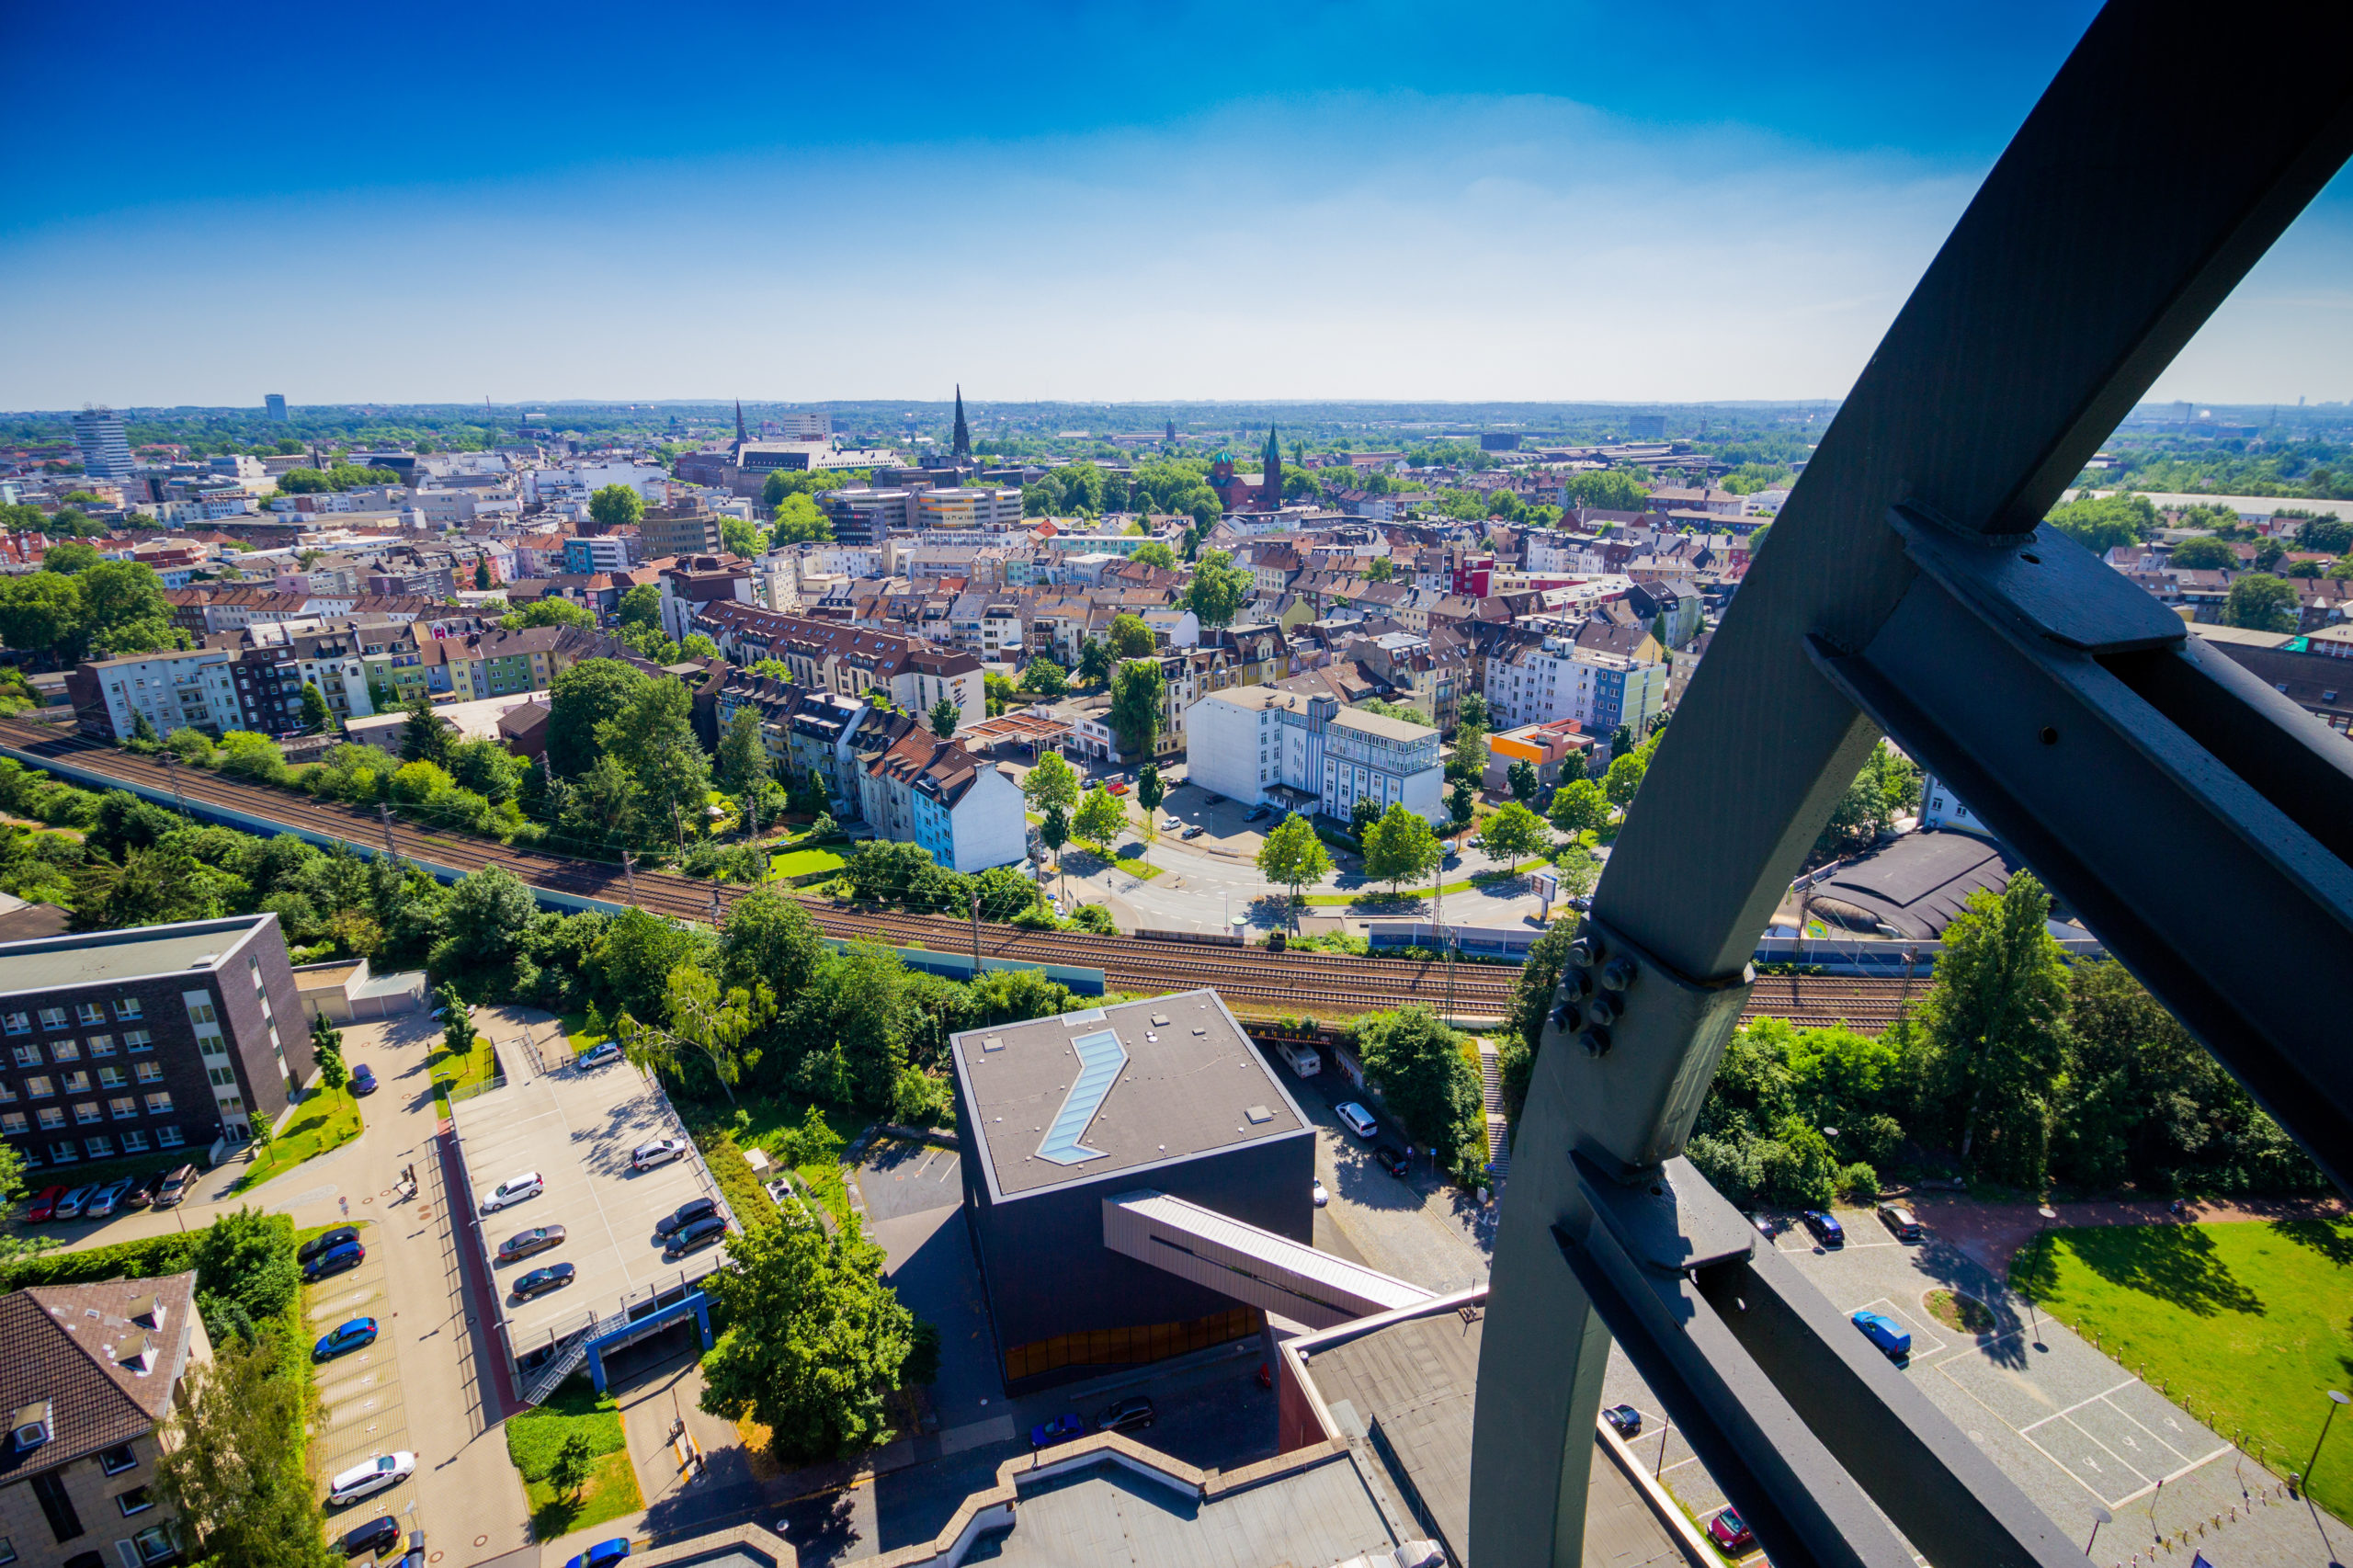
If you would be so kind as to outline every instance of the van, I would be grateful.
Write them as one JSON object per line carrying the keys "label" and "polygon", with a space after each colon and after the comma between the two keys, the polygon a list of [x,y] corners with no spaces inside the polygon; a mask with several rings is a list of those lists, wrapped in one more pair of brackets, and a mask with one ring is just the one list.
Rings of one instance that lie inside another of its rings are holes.
{"label": "van", "polygon": [[1321,1070],[1320,1054],[1312,1047],[1288,1042],[1278,1041],[1276,1047],[1278,1053],[1298,1076],[1304,1078],[1314,1077]]}
{"label": "van", "polygon": [[1378,1131],[1376,1120],[1362,1106],[1354,1102],[1344,1102],[1335,1107],[1335,1115],[1360,1139],[1370,1140]]}
{"label": "van", "polygon": [[1912,1243],[1921,1241],[1924,1236],[1923,1227],[1915,1215],[1907,1209],[1900,1205],[1881,1205],[1878,1211],[1879,1218],[1900,1242]]}

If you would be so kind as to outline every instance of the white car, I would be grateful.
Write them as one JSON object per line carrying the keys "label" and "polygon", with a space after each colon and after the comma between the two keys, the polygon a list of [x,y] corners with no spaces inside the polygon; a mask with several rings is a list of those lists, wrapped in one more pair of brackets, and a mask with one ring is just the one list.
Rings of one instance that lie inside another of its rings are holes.
{"label": "white car", "polygon": [[58,1201],[53,1211],[53,1219],[62,1220],[78,1218],[83,1215],[85,1208],[102,1189],[97,1185],[86,1185],[74,1189]]}
{"label": "white car", "polygon": [[374,1457],[335,1476],[327,1501],[330,1506],[346,1506],[392,1486],[408,1478],[416,1470],[416,1456],[411,1451],[399,1451]]}
{"label": "white car", "polygon": [[1359,1103],[1345,1102],[1335,1106],[1335,1114],[1358,1138],[1370,1141],[1378,1131],[1377,1121]]}
{"label": "white car", "polygon": [[503,1182],[481,1200],[481,1211],[484,1213],[495,1212],[516,1203],[539,1195],[544,1190],[544,1178],[539,1172],[524,1174]]}
{"label": "white car", "polygon": [[121,1199],[135,1183],[135,1178],[124,1178],[102,1187],[89,1199],[83,1210],[84,1216],[90,1218],[104,1218],[114,1213]]}
{"label": "white car", "polygon": [[1328,1191],[1318,1177],[1313,1184],[1313,1202],[1314,1207],[1322,1208],[1328,1204]]}
{"label": "white car", "polygon": [[621,1059],[623,1053],[621,1046],[617,1040],[608,1039],[578,1056],[575,1066],[584,1070],[603,1066]]}
{"label": "white car", "polygon": [[688,1151],[690,1145],[683,1139],[665,1138],[643,1144],[634,1150],[631,1158],[631,1167],[636,1170],[644,1170],[683,1158]]}

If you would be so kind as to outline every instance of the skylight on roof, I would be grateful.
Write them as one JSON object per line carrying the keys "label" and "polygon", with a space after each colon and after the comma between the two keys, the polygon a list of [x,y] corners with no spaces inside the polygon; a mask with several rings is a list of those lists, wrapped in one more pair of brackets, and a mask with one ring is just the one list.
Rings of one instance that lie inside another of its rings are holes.
{"label": "skylight on roof", "polygon": [[1080,1142],[1129,1059],[1115,1030],[1106,1029],[1077,1037],[1072,1043],[1081,1068],[1039,1148],[1038,1156],[1060,1165],[1074,1165],[1104,1156],[1104,1152],[1088,1148]]}

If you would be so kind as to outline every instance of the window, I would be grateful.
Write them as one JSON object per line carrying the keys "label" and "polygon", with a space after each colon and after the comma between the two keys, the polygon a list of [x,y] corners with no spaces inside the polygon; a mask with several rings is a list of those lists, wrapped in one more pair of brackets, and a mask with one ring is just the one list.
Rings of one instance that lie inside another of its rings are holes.
{"label": "window", "polygon": [[114,1004],[117,1019],[125,1021],[140,1019],[142,1016],[142,1005],[139,999],[131,997],[119,998]]}
{"label": "window", "polygon": [[158,1146],[164,1148],[178,1147],[185,1142],[181,1130],[176,1126],[166,1126],[156,1130],[156,1142]]}
{"label": "window", "polygon": [[133,1540],[143,1564],[160,1562],[175,1554],[176,1549],[165,1526],[156,1525],[141,1531]]}
{"label": "window", "polygon": [[91,1083],[89,1074],[78,1070],[63,1075],[63,1089],[66,1094],[85,1094],[91,1092]]}
{"label": "window", "polygon": [[80,1022],[85,1026],[95,1026],[102,1024],[107,1020],[103,1005],[96,1002],[83,1002],[76,1005],[76,1010]]}
{"label": "window", "polygon": [[74,1118],[77,1124],[91,1124],[100,1121],[102,1118],[99,1106],[94,1101],[77,1103],[74,1107]]}
{"label": "window", "polygon": [[83,1527],[65,1487],[61,1471],[52,1470],[35,1476],[29,1485],[40,1504],[56,1540],[62,1543],[83,1534]]}
{"label": "window", "polygon": [[8,1136],[22,1135],[29,1131],[29,1121],[23,1112],[9,1112],[0,1115],[0,1133]]}
{"label": "window", "polygon": [[111,1139],[105,1135],[97,1135],[85,1138],[85,1146],[92,1159],[106,1159],[113,1156],[114,1150]]}
{"label": "window", "polygon": [[79,1147],[68,1141],[53,1142],[50,1148],[50,1157],[52,1163],[67,1164],[78,1161],[80,1157]]}
{"label": "window", "polygon": [[142,1062],[135,1064],[135,1071],[138,1081],[143,1084],[162,1082],[164,1073],[160,1063],[155,1062]]}
{"label": "window", "polygon": [[21,1068],[38,1066],[43,1062],[40,1045],[28,1043],[14,1047],[14,1058],[17,1065]]}
{"label": "window", "polygon": [[31,1026],[29,1014],[20,1011],[13,1011],[6,1014],[4,1018],[0,1018],[0,1024],[4,1024],[6,1034],[19,1034],[28,1032]]}
{"label": "window", "polygon": [[80,1047],[74,1040],[67,1039],[52,1041],[51,1047],[52,1056],[58,1062],[80,1060]]}
{"label": "window", "polygon": [[168,1091],[149,1094],[146,1097],[146,1107],[148,1114],[158,1115],[170,1114],[173,1109],[172,1097]]}
{"label": "window", "polygon": [[109,1113],[114,1119],[131,1119],[139,1114],[135,1097],[125,1096],[113,1097],[108,1102]]}
{"label": "window", "polygon": [[100,1087],[108,1089],[116,1089],[125,1086],[125,1079],[120,1070],[113,1067],[104,1067],[98,1070],[97,1077]]}
{"label": "window", "polygon": [[33,1075],[25,1079],[25,1091],[29,1097],[38,1099],[51,1096],[54,1093],[54,1087],[51,1079],[43,1075]]}
{"label": "window", "polygon": [[237,1083],[236,1076],[233,1069],[223,1068],[208,1069],[209,1081],[216,1087],[235,1087]]}
{"label": "window", "polygon": [[41,1129],[53,1131],[63,1129],[65,1124],[65,1113],[63,1108],[55,1106],[42,1107],[37,1113]]}
{"label": "window", "polygon": [[152,1033],[144,1028],[134,1028],[124,1031],[123,1039],[126,1047],[132,1052],[153,1050]]}
{"label": "window", "polygon": [[66,1009],[60,1007],[40,1008],[40,1017],[42,1027],[51,1031],[63,1030],[68,1025],[68,1015]]}
{"label": "window", "polygon": [[218,1017],[212,1004],[208,1000],[189,1002],[188,1009],[191,1020],[199,1025],[218,1023]]}
{"label": "window", "polygon": [[122,1515],[127,1517],[151,1510],[154,1505],[146,1486],[135,1487],[118,1494],[115,1499]]}
{"label": "window", "polygon": [[6,1538],[0,1538],[0,1565],[10,1564],[18,1561],[18,1557],[11,1540]]}

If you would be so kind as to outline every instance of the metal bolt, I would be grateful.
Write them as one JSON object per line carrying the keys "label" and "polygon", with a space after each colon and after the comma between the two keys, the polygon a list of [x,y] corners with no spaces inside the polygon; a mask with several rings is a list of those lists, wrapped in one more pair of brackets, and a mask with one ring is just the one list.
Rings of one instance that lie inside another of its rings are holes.
{"label": "metal bolt", "polygon": [[1610,1048],[1610,1040],[1608,1028],[1599,1027],[1592,1027],[1584,1030],[1579,1037],[1579,1041],[1588,1055],[1597,1058],[1605,1055]]}
{"label": "metal bolt", "polygon": [[1610,960],[1603,968],[1600,976],[1601,985],[1608,990],[1622,992],[1630,988],[1638,972],[1635,965],[1623,956]]}
{"label": "metal bolt", "polygon": [[1568,957],[1570,966],[1578,969],[1588,967],[1599,958],[1602,950],[1597,937],[1588,933],[1580,935],[1572,945]]}
{"label": "metal bolt", "polygon": [[1565,1002],[1580,1001],[1592,993],[1592,977],[1587,970],[1579,968],[1564,971],[1560,983],[1560,994]]}
{"label": "metal bolt", "polygon": [[1595,999],[1587,1009],[1587,1014],[1592,1023],[1601,1026],[1608,1026],[1615,1023],[1620,1015],[1621,1009],[1617,1000],[1608,994]]}
{"label": "metal bolt", "polygon": [[1580,1020],[1577,1009],[1570,1002],[1563,1001],[1553,1009],[1550,1020],[1554,1029],[1566,1030],[1575,1028]]}

